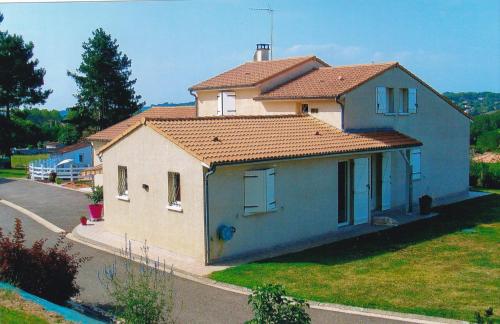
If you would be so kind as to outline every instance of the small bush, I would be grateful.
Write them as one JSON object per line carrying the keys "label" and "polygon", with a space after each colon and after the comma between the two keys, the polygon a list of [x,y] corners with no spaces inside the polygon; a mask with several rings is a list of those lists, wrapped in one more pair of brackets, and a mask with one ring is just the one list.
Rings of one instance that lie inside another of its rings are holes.
{"label": "small bush", "polygon": [[98,204],[103,201],[103,187],[101,186],[94,186],[91,188],[91,192],[86,194],[89,200],[94,204]]}
{"label": "small bush", "polygon": [[254,319],[246,323],[253,324],[306,324],[311,323],[311,320],[305,309],[310,306],[304,300],[286,297],[286,293],[283,287],[280,285],[267,284],[267,285],[257,287],[249,297],[248,302],[253,307]]}
{"label": "small bush", "polygon": [[64,243],[64,235],[60,236],[54,246],[49,248],[44,247],[46,240],[42,239],[37,241],[30,247],[25,246],[25,235],[22,228],[22,224],[20,220],[16,218],[14,232],[5,236],[0,227],[0,280],[9,282],[26,291],[53,302],[61,304],[79,293],[79,287],[75,281],[78,270],[82,263],[90,259],[80,257],[76,254],[69,254],[72,247],[72,243]]}
{"label": "small bush", "polygon": [[480,315],[482,314],[479,312],[475,312],[474,316],[475,318],[475,323],[480,324],[493,324],[493,318],[492,320],[493,313],[493,309],[494,308],[490,307],[484,311],[484,315]]}
{"label": "small bush", "polygon": [[115,311],[118,316],[124,319],[126,323],[139,323],[143,324],[164,323],[174,323],[173,312],[173,289],[172,270],[167,271],[164,263],[156,262],[151,262],[148,255],[148,248],[146,243],[142,249],[143,254],[140,260],[140,265],[134,262],[130,247],[122,251],[123,262],[119,264],[115,263],[104,267],[102,271],[98,273],[99,280],[115,303]]}
{"label": "small bush", "polygon": [[471,186],[475,186],[488,188],[492,188],[496,189],[500,188],[500,163],[486,163],[474,162],[472,161],[470,165],[470,173],[469,178]]}

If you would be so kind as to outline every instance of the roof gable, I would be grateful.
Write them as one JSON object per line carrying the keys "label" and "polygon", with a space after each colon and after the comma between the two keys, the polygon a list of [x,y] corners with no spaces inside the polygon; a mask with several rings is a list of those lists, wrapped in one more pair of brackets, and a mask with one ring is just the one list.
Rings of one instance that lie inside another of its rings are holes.
{"label": "roof gable", "polygon": [[326,67],[328,65],[314,56],[307,56],[303,57],[298,57],[266,61],[248,62],[234,68],[193,86],[189,90],[199,90],[220,89],[229,88],[250,87],[255,86],[280,74],[284,73],[309,61],[316,60]]}
{"label": "roof gable", "polygon": [[383,130],[366,133],[346,133],[309,115],[273,115],[267,116],[204,117],[181,119],[145,119],[129,129],[130,130],[106,145],[99,151],[99,155],[142,125],[149,127],[161,134],[167,139],[207,165],[252,162],[256,161],[294,158],[367,151],[409,147],[422,145],[419,141],[392,130]]}

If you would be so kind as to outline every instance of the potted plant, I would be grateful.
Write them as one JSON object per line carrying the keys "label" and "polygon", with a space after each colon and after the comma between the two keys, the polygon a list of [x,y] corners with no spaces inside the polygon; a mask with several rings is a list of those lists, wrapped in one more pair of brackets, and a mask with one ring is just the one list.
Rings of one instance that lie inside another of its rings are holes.
{"label": "potted plant", "polygon": [[103,200],[103,187],[101,186],[94,186],[91,188],[91,192],[87,194],[87,196],[90,200],[93,203],[88,206],[89,207],[90,217],[91,220],[101,220],[102,214],[103,204],[101,203]]}
{"label": "potted plant", "polygon": [[430,195],[425,195],[421,197],[420,196],[419,201],[420,213],[423,215],[427,215],[431,212],[432,204],[432,197],[428,196]]}
{"label": "potted plant", "polygon": [[84,216],[83,215],[80,219],[81,224],[85,226],[86,224],[87,226],[87,218]]}

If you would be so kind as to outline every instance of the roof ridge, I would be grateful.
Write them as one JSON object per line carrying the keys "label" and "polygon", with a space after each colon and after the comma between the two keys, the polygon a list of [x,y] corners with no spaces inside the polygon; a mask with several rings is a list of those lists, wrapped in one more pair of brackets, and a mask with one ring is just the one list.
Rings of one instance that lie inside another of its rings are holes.
{"label": "roof ridge", "polygon": [[142,117],[143,122],[152,121],[168,121],[179,120],[183,121],[204,120],[215,120],[244,119],[263,119],[286,118],[312,117],[306,114],[278,114],[276,115],[245,115],[223,116],[209,116],[187,117],[175,117],[171,118],[167,117],[150,117],[146,116]]}
{"label": "roof ridge", "polygon": [[320,67],[320,69],[323,68],[335,68],[354,67],[372,66],[389,65],[400,65],[398,61],[389,61],[385,62],[381,62],[363,63],[356,64],[340,65],[336,65],[328,67]]}

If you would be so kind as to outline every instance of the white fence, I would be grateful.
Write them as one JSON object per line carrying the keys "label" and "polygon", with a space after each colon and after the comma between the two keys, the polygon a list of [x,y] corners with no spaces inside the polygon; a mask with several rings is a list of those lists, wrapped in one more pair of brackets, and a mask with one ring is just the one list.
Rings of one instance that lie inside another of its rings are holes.
{"label": "white fence", "polygon": [[48,159],[49,160],[42,160],[34,161],[29,164],[29,172],[31,180],[48,180],[52,172],[56,173],[57,178],[70,181],[79,180],[81,177],[80,172],[85,169],[89,167],[89,165],[77,164],[72,163],[68,163],[58,166],[56,161]]}

